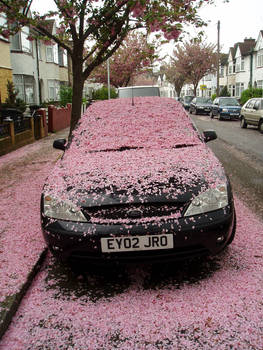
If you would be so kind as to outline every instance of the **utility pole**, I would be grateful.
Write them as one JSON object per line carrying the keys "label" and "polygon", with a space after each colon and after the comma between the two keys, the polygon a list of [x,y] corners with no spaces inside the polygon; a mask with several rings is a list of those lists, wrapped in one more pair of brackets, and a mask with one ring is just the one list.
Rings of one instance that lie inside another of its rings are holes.
{"label": "utility pole", "polygon": [[220,21],[218,21],[217,26],[217,89],[216,94],[218,98],[220,92],[219,89],[219,72],[220,56]]}
{"label": "utility pole", "polygon": [[108,99],[110,99],[110,72],[109,61],[109,57],[107,60],[107,76],[108,90]]}

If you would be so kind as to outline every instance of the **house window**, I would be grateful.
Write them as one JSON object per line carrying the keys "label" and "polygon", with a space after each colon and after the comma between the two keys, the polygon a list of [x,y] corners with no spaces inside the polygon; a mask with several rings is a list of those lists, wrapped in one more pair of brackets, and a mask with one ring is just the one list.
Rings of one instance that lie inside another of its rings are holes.
{"label": "house window", "polygon": [[259,51],[257,55],[257,67],[262,67],[263,65],[263,52],[261,51]]}
{"label": "house window", "polygon": [[58,51],[58,58],[59,66],[63,67],[67,67],[68,63],[67,58],[67,54],[66,50],[62,49],[64,48],[59,48]]}
{"label": "house window", "polygon": [[257,83],[257,88],[262,89],[263,89],[263,80],[258,80]]}
{"label": "house window", "polygon": [[[5,14],[1,13],[0,16],[0,26],[5,26],[7,22]],[[10,39],[5,37],[1,35],[0,34],[0,39],[8,42],[9,40]]]}
{"label": "house window", "polygon": [[241,67],[240,64],[241,59],[239,56],[236,60],[236,72],[239,72]]}
{"label": "house window", "polygon": [[220,77],[224,77],[224,66],[220,66],[219,71],[219,75]]}
{"label": "house window", "polygon": [[40,40],[38,40],[37,43],[38,57],[39,60],[42,60],[42,50],[41,49],[42,45]]}
{"label": "house window", "polygon": [[54,46],[47,46],[46,49],[46,61],[49,62],[54,62],[53,47]]}
{"label": "house window", "polygon": [[236,83],[236,96],[239,97],[240,97],[244,89],[244,83]]}
{"label": "house window", "polygon": [[54,45],[50,45],[46,46],[46,61],[51,63],[55,63],[57,64],[59,63],[58,52],[58,45],[56,44]]}
{"label": "house window", "polygon": [[229,64],[228,73],[231,74],[232,74],[232,64]]}
{"label": "house window", "polygon": [[48,96],[49,100],[55,100],[55,101],[59,100],[60,82],[59,80],[48,80]]}
{"label": "house window", "polygon": [[236,72],[244,71],[244,57],[238,57],[236,60]]}
{"label": "house window", "polygon": [[35,103],[35,81],[33,76],[23,75],[13,75],[13,79],[15,87],[18,91],[18,95],[17,97],[21,99],[28,104],[31,104]]}
{"label": "house window", "polygon": [[14,51],[20,51],[28,53],[32,53],[32,42],[29,40],[28,39],[30,32],[28,27],[23,27],[22,30],[15,34],[11,39],[11,49]]}
{"label": "house window", "polygon": [[241,71],[244,71],[245,69],[245,62],[244,57],[241,57]]}

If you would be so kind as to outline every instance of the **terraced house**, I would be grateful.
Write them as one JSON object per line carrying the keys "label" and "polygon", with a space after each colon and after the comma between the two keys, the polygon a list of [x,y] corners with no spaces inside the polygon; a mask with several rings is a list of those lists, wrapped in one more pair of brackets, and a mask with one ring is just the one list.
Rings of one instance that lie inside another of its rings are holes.
{"label": "terraced house", "polygon": [[[51,43],[47,45],[42,41],[38,40],[29,41],[28,37],[30,33],[28,27],[21,28],[23,29],[11,38],[11,63],[13,70],[13,79],[15,86],[19,92],[19,97],[24,100],[27,104],[39,104],[45,101],[55,100],[59,100],[59,90],[61,85],[67,85],[70,81],[70,74],[68,66],[68,61],[67,54],[64,49],[59,48],[57,44]],[[56,31],[55,20],[50,20],[48,29],[52,32]]]}
{"label": "terraced house", "polygon": [[[0,87],[1,101],[4,102],[7,96],[7,91],[6,86],[8,80],[12,81],[19,93],[18,97],[25,101],[29,105],[36,104],[40,104],[46,101],[55,100],[59,100],[59,92],[61,85],[69,85],[71,81],[71,66],[66,51],[54,43],[45,44],[42,40],[29,40],[30,30],[28,27],[23,27],[17,34],[8,38],[0,37],[0,48],[1,52],[0,61]],[[51,32],[56,32],[56,27],[55,20],[50,20],[48,28]],[[3,24],[5,20],[5,15],[0,13],[0,20]]]}
{"label": "terraced house", "polygon": [[[219,73],[219,84],[221,89],[226,85],[230,94],[230,95],[240,99],[242,91],[248,88],[249,86],[261,88],[263,87],[263,30],[261,30],[258,35],[258,39],[245,38],[243,42],[237,42],[234,46],[229,48],[228,54],[221,54]],[[197,95],[211,96],[212,94],[216,93],[216,74],[209,75],[204,77],[199,84],[197,91]],[[187,84],[182,88],[182,94],[189,94],[193,89],[191,85]],[[206,89],[202,91],[200,88],[201,85],[205,85]]]}

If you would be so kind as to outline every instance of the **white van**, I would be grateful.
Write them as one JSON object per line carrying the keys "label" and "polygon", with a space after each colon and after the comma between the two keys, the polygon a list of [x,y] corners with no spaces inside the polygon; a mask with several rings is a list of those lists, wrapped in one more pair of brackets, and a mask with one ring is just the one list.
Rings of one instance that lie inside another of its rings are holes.
{"label": "white van", "polygon": [[122,87],[118,88],[118,97],[121,98],[130,98],[140,96],[159,96],[160,98],[160,90],[158,86],[130,86],[128,87]]}

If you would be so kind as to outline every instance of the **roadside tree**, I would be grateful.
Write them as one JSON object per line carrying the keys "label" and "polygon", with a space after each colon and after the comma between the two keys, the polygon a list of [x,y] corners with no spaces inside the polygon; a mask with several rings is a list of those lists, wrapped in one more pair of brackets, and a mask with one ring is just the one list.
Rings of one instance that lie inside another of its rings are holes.
{"label": "roadside tree", "polygon": [[[116,88],[126,86],[130,83],[132,77],[139,74],[144,73],[148,69],[149,69],[155,57],[155,49],[153,44],[147,43],[147,37],[143,33],[139,33],[133,32],[128,35],[122,43],[118,50],[113,54],[110,60],[110,80],[111,84]],[[107,65],[105,61],[91,73],[90,78],[92,78],[97,82],[104,84],[107,84]]]}
{"label": "roadside tree", "polygon": [[196,92],[198,84],[203,77],[208,74],[215,72],[216,68],[217,56],[215,52],[215,45],[203,43],[199,40],[195,40],[193,41],[184,43],[183,45],[177,45],[174,51],[174,58],[176,62],[177,69],[180,74],[185,77],[185,80],[190,83],[194,85],[194,94],[196,97]]}
{"label": "roadside tree", "polygon": [[[44,16],[36,12],[29,13],[33,0],[0,0],[0,12],[5,13],[7,19],[6,23],[0,25],[0,33],[6,37],[15,33],[24,26],[28,26],[32,29],[30,37],[33,40],[38,38],[55,43],[67,51],[72,60],[73,78],[73,95],[72,99],[71,132],[77,123],[81,115],[82,92],[84,83],[94,69],[113,55],[129,32],[143,27],[148,32],[162,32],[167,40],[177,39],[184,23],[190,23],[199,27],[204,24],[198,15],[199,8],[204,4],[213,3],[215,0],[163,0],[159,1],[151,0],[100,0],[54,0],[56,11],[48,11]],[[49,22],[50,18],[58,18],[59,26],[56,33],[51,33],[49,29]]]}
{"label": "roadside tree", "polygon": [[171,60],[168,64],[164,66],[164,72],[166,76],[166,78],[174,87],[178,97],[180,96],[181,90],[183,86],[186,81],[185,75],[181,73],[178,69],[177,64],[177,60],[171,59]]}

